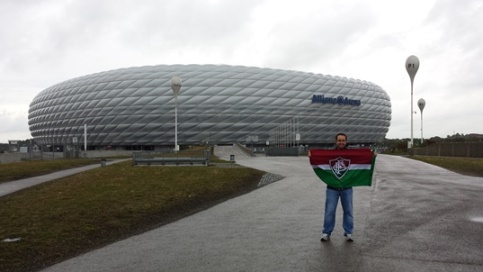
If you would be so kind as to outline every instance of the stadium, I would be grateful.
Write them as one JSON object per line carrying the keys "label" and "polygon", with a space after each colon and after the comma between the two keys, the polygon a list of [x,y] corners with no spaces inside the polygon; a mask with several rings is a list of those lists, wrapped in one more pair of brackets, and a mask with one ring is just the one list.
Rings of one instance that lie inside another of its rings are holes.
{"label": "stadium", "polygon": [[181,77],[182,83],[176,103],[177,131],[177,143],[181,145],[216,144],[251,143],[257,145],[283,144],[288,137],[287,144],[318,145],[333,143],[335,133],[342,132],[348,134],[351,143],[370,144],[381,142],[388,131],[391,119],[391,104],[389,96],[382,88],[370,82],[343,77],[276,69],[221,65],[156,65],[112,70],[74,78],[54,85],[40,92],[32,101],[29,108],[29,129],[36,143],[42,145],[66,145],[74,142],[85,143],[88,149],[112,148],[117,149],[152,149],[175,146],[175,100],[170,80],[175,76]]}

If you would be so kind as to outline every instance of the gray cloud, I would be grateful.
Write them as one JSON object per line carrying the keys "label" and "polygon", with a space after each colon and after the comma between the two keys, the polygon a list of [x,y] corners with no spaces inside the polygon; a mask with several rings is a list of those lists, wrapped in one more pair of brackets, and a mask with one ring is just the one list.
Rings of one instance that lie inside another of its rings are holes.
{"label": "gray cloud", "polygon": [[[169,1],[165,0],[117,1],[102,0],[70,1],[51,0],[37,1],[4,0],[0,2],[1,17],[0,40],[0,99],[1,123],[10,125],[2,127],[2,135],[8,130],[28,138],[30,134],[25,125],[16,127],[19,120],[27,116],[28,105],[38,92],[56,83],[75,77],[112,69],[135,66],[161,64],[211,63],[268,67],[351,77],[376,83],[387,91],[392,100],[393,118],[388,137],[393,138],[409,137],[410,110],[409,79],[404,67],[405,59],[412,54],[419,56],[421,66],[415,79],[414,100],[424,97],[428,102],[425,117],[428,127],[427,136],[446,136],[454,131],[461,133],[483,133],[483,126],[478,116],[482,115],[480,88],[483,82],[480,72],[483,67],[483,53],[480,45],[483,40],[483,4],[476,0],[463,1],[447,0],[430,2],[411,0],[405,2],[371,1],[320,1],[302,0],[298,1],[270,0],[259,1],[215,0],[199,1],[191,0]],[[418,114],[415,118],[415,132],[419,123]],[[0,142],[7,140],[2,136]]]}

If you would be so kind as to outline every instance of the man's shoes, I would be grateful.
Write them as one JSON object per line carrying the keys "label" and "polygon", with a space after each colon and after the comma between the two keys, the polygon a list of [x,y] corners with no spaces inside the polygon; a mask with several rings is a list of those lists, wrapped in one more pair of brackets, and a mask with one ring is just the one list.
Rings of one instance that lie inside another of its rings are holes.
{"label": "man's shoes", "polygon": [[321,237],[321,242],[329,241],[330,240],[330,236],[328,234],[324,233],[323,233]]}
{"label": "man's shoes", "polygon": [[345,235],[346,237],[346,241],[351,242],[355,241],[354,240],[353,236],[351,235],[353,234],[347,234]]}

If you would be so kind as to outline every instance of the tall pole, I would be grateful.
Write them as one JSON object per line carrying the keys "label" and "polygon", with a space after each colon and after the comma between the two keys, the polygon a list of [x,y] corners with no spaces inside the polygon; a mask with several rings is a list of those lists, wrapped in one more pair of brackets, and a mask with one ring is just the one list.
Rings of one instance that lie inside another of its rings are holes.
{"label": "tall pole", "polygon": [[421,144],[423,144],[423,114],[421,111]]}
{"label": "tall pole", "polygon": [[421,145],[423,142],[423,110],[425,106],[426,103],[424,99],[422,98],[421,97],[418,101],[418,106],[421,112]]}
{"label": "tall pole", "polygon": [[419,60],[416,56],[412,55],[407,58],[406,63],[406,69],[410,77],[411,83],[411,135],[410,148],[412,148],[414,143],[413,138],[413,89],[413,85],[415,76],[419,68],[419,64],[420,64]]}
{"label": "tall pole", "polygon": [[176,76],[173,76],[171,80],[171,87],[173,91],[174,95],[175,103],[175,144],[174,148],[175,152],[179,151],[179,147],[177,141],[177,97],[181,88],[182,82],[180,77]]}
{"label": "tall pole", "polygon": [[88,125],[84,124],[84,151],[87,151],[87,126]]}
{"label": "tall pole", "polygon": [[177,142],[177,95],[175,95],[175,151],[178,151],[179,150]]}

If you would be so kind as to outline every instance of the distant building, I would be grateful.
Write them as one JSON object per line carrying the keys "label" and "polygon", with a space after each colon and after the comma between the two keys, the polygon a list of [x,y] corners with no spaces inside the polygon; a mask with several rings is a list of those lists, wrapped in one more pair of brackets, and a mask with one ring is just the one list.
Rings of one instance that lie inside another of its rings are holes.
{"label": "distant building", "polygon": [[166,146],[174,146],[174,99],[169,80],[174,76],[182,78],[182,86],[178,98],[178,145],[192,145],[208,142],[219,144],[228,144],[245,141],[249,137],[256,136],[254,144],[269,143],[272,131],[284,123],[296,119],[301,144],[322,144],[333,143],[335,133],[346,132],[351,143],[374,143],[382,141],[389,129],[391,118],[391,104],[389,96],[382,88],[370,82],[342,77],[275,69],[220,65],[160,65],[120,69],[88,75],[61,82],[42,91],[32,100],[29,110],[29,125],[32,136],[37,144],[50,145],[72,144],[73,139],[78,139],[78,144],[82,145],[84,141],[84,124],[87,128],[87,143],[90,148],[126,148]]}
{"label": "distant building", "polygon": [[0,153],[8,152],[9,150],[9,145],[4,143],[0,143]]}
{"label": "distant building", "polygon": [[8,147],[9,145],[8,151],[11,152],[19,152],[22,145],[22,141],[20,140],[8,140]]}

